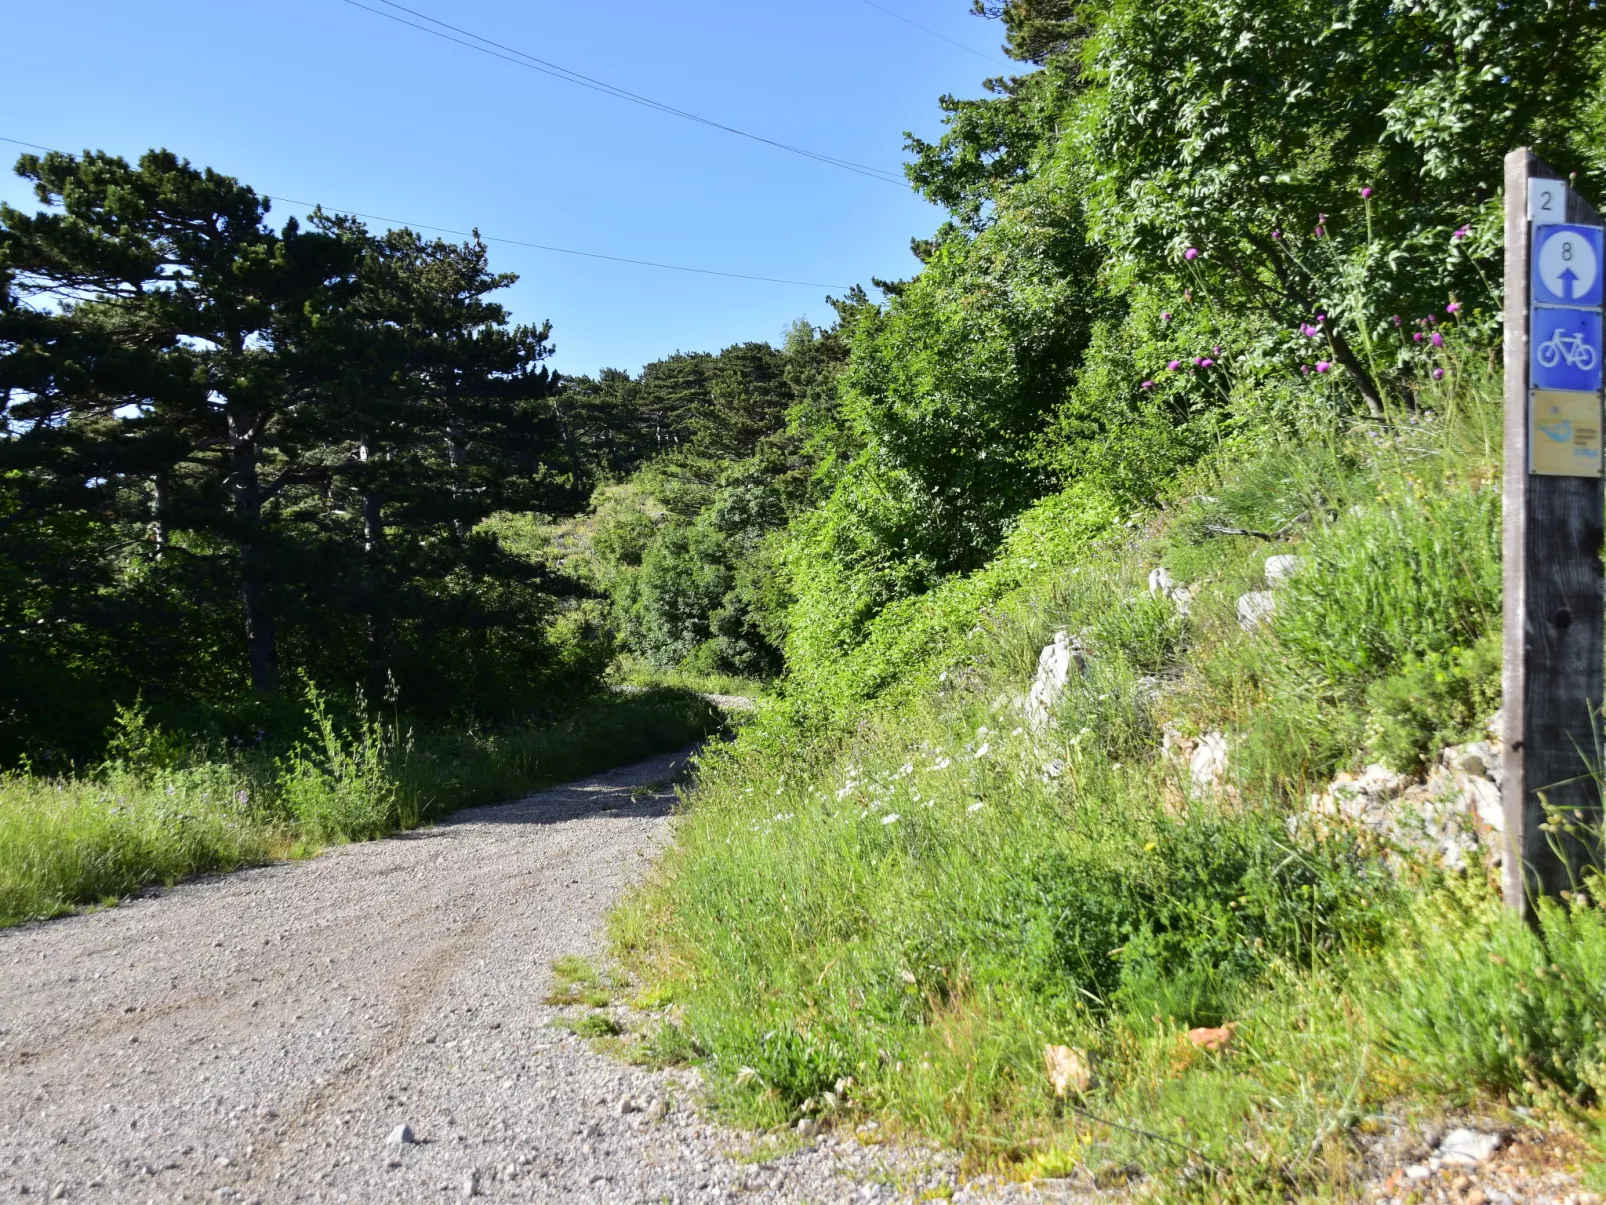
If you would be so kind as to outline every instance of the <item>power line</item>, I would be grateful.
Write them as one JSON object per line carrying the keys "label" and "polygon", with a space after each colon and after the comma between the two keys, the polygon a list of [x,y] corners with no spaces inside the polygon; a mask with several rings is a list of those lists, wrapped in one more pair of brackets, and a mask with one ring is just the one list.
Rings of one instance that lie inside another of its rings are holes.
{"label": "power line", "polygon": [[[557,246],[457,229],[328,206],[273,194],[261,193],[262,197],[289,205],[323,209],[327,212],[467,238],[478,237],[485,241],[574,256],[666,270],[750,281],[803,287],[848,290],[851,286],[754,275],[652,261]],[[0,135],[0,141],[41,151],[61,153],[53,148]]]}
{"label": "power line", "polygon": [[879,4],[872,0],[861,0],[862,3],[951,45],[982,59],[1008,67],[1014,65],[987,53],[975,49]]}
{"label": "power line", "polygon": [[901,187],[907,187],[907,181],[900,176],[882,169],[834,157],[749,132],[679,108],[572,70],[441,20],[391,0],[377,0],[380,4],[428,23],[422,24],[355,0],[342,0],[348,5],[442,39],[560,80],[823,163]]}

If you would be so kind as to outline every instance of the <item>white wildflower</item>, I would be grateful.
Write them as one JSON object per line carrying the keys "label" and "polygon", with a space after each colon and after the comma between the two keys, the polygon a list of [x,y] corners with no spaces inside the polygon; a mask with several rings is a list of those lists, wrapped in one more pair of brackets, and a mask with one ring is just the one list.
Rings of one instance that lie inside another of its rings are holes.
{"label": "white wildflower", "polygon": [[983,809],[986,804],[982,801],[976,801],[968,806],[967,811],[970,813],[975,813]]}
{"label": "white wildflower", "polygon": [[940,771],[949,768],[952,764],[951,759],[945,756],[938,759],[929,769],[932,771]]}
{"label": "white wildflower", "polygon": [[890,813],[881,818],[881,823],[885,826],[890,825],[898,821],[900,817],[898,813]]}
{"label": "white wildflower", "polygon": [[979,759],[987,757],[991,751],[990,743],[983,743],[975,752],[972,757]]}

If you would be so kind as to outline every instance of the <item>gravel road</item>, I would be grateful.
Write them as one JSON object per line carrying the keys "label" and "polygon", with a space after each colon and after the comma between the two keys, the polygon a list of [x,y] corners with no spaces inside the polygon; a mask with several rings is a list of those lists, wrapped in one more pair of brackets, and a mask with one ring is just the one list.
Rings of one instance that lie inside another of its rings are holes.
{"label": "gravel road", "polygon": [[[0,932],[0,1200],[449,1202],[465,1199],[601,1202],[866,1201],[906,1198],[953,1180],[943,1158],[830,1135],[767,1159],[753,1137],[713,1125],[695,1109],[696,1073],[649,1073],[610,1060],[553,1023],[565,1010],[545,1004],[555,957],[598,953],[606,907],[645,871],[669,834],[670,778],[685,765],[688,749],[504,805],[467,810],[437,827],[176,888],[106,910]],[[386,1138],[405,1124],[417,1141],[393,1146]]]}

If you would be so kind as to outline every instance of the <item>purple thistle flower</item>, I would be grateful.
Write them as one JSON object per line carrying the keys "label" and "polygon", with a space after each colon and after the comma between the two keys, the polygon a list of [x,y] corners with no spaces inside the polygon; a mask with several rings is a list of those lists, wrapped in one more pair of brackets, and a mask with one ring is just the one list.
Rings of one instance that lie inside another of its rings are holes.
{"label": "purple thistle flower", "polygon": [[1171,312],[1167,311],[1162,311],[1160,315],[1162,322],[1168,323],[1172,321],[1173,316]]}
{"label": "purple thistle flower", "polygon": [[1423,340],[1423,335],[1420,331],[1413,334],[1413,338],[1414,342],[1419,343]]}
{"label": "purple thistle flower", "polygon": [[1434,347],[1441,347],[1445,344],[1441,333],[1434,331],[1431,336],[1431,342]]}
{"label": "purple thistle flower", "polygon": [[1469,236],[1471,230],[1466,225],[1454,231],[1452,235],[1453,240],[1459,241]]}
{"label": "purple thistle flower", "polygon": [[1271,233],[1271,237],[1275,240],[1282,240],[1283,235],[1280,229],[1274,229]]}
{"label": "purple thistle flower", "polygon": [[1179,371],[1182,365],[1180,360],[1173,359],[1168,363],[1167,367],[1169,371]]}
{"label": "purple thistle flower", "polygon": [[1328,372],[1331,366],[1330,362],[1324,361],[1318,361],[1315,366],[1316,372],[1324,374]]}
{"label": "purple thistle flower", "polygon": [[1212,354],[1218,356],[1222,354],[1222,349],[1219,345],[1212,347]]}
{"label": "purple thistle flower", "polygon": [[1363,199],[1369,199],[1373,190],[1369,187],[1364,187],[1359,191]]}
{"label": "purple thistle flower", "polygon": [[1199,362],[1199,366],[1206,369],[1213,367],[1214,363],[1213,359],[1204,356]]}
{"label": "purple thistle flower", "polygon": [[1397,314],[1392,316],[1392,322],[1395,327],[1400,327],[1402,324],[1402,320],[1400,315]]}
{"label": "purple thistle flower", "polygon": [[1144,390],[1149,390],[1155,387],[1155,382],[1152,380],[1144,380],[1139,387]]}
{"label": "purple thistle flower", "polygon": [[1301,364],[1301,370],[1303,374],[1308,376],[1311,370],[1309,365],[1305,364]]}
{"label": "purple thistle flower", "polygon": [[1191,261],[1199,255],[1198,249],[1194,247],[1189,247],[1185,252],[1185,259]]}
{"label": "purple thistle flower", "polygon": [[1446,313],[1451,314],[1455,314],[1462,308],[1460,302],[1452,301],[1446,308]]}
{"label": "purple thistle flower", "polygon": [[1324,323],[1327,319],[1327,315],[1324,313],[1319,313],[1317,316],[1317,323]]}
{"label": "purple thistle flower", "polygon": [[1318,224],[1315,228],[1314,232],[1316,237],[1325,237],[1324,225]]}
{"label": "purple thistle flower", "polygon": [[1432,370],[1431,376],[1435,380],[1442,380],[1445,374],[1445,370],[1441,367],[1437,367]]}
{"label": "purple thistle flower", "polygon": [[1191,303],[1193,299],[1192,296],[1191,289],[1184,289],[1184,297],[1187,302]]}

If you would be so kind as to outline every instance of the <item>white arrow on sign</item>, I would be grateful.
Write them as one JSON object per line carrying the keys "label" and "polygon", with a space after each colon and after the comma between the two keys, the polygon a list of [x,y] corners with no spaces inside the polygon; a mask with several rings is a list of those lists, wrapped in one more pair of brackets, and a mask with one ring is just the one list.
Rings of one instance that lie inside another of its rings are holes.
{"label": "white arrow on sign", "polygon": [[1538,266],[1542,282],[1552,294],[1564,300],[1585,297],[1595,282],[1599,268],[1594,250],[1589,241],[1574,231],[1562,231],[1549,236],[1540,251]]}

